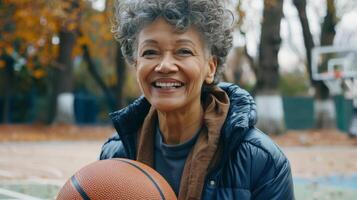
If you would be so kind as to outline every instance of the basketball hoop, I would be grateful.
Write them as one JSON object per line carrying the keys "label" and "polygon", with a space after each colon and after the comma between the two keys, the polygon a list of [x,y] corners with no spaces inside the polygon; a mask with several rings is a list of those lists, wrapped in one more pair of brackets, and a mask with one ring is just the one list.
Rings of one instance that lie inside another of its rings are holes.
{"label": "basketball hoop", "polygon": [[[323,81],[330,91],[331,95],[339,95],[349,93],[349,98],[357,100],[357,89],[355,84],[357,77],[357,69],[356,65],[357,61],[357,47],[350,47],[328,46],[321,47],[315,47],[312,52],[312,60],[311,64],[312,70],[312,79],[319,81]],[[346,85],[346,88],[341,86]]]}
{"label": "basketball hoop", "polygon": [[328,88],[331,95],[343,95],[345,98],[353,101],[354,113],[352,118],[353,118],[348,131],[351,135],[357,136],[357,113],[355,109],[357,109],[357,46],[341,47],[343,46],[323,46],[321,47],[316,47],[312,50],[311,69],[312,74],[312,78],[317,81],[323,81]]}
{"label": "basketball hoop", "polygon": [[343,75],[341,71],[337,70],[336,71],[335,69],[334,74],[335,79],[340,79],[342,76]]}

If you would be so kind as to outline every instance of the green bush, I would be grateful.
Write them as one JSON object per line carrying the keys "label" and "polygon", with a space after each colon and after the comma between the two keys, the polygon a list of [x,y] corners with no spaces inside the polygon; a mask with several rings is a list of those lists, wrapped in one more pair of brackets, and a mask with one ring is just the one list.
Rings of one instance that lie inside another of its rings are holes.
{"label": "green bush", "polygon": [[308,79],[303,73],[299,72],[291,72],[293,73],[282,74],[280,80],[279,87],[280,93],[284,96],[308,96],[309,94],[309,81]]}

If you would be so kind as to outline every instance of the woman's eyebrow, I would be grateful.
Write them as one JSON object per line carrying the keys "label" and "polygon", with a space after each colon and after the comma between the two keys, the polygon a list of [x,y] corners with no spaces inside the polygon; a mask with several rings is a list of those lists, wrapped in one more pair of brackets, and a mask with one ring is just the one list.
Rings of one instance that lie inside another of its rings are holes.
{"label": "woman's eyebrow", "polygon": [[[155,45],[159,44],[159,42],[155,40],[151,39],[147,39],[145,40],[139,44],[139,48],[143,48],[145,45],[149,45],[153,44]],[[194,47],[196,47],[195,43],[188,39],[179,39],[175,42],[178,44],[189,44]]]}
{"label": "woman's eyebrow", "polygon": [[148,40],[145,40],[138,46],[141,47],[148,44],[157,44],[159,43],[155,40],[151,39],[146,39]]}

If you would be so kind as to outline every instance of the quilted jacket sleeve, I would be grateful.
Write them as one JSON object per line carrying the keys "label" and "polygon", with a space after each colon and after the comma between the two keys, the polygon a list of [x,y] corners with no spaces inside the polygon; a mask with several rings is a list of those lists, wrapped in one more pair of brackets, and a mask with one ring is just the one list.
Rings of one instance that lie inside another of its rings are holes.
{"label": "quilted jacket sleeve", "polygon": [[103,144],[99,158],[101,160],[115,158],[126,158],[127,156],[125,152],[123,144],[118,134],[116,133],[115,133]]}
{"label": "quilted jacket sleeve", "polygon": [[259,200],[290,200],[294,199],[293,183],[290,165],[288,160],[279,147],[266,135],[258,130],[253,130],[249,139],[241,146],[245,150],[245,154],[246,159],[250,160],[249,164],[251,180],[250,184],[252,199]]}
{"label": "quilted jacket sleeve", "polygon": [[265,199],[274,200],[290,200],[294,199],[293,184],[290,167],[289,162],[286,160],[282,165],[275,169],[270,169],[275,171],[274,176],[268,179],[262,178],[262,179],[257,182],[259,182],[252,194],[253,199],[260,200],[267,200]]}

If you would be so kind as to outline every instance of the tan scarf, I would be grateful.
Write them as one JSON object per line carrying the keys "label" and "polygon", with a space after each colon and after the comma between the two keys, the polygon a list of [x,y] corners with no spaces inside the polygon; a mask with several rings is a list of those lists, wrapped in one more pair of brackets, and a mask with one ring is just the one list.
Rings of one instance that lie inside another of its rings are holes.
{"label": "tan scarf", "polygon": [[[227,95],[223,90],[216,86],[215,86],[208,96],[203,104],[204,109],[203,126],[196,143],[187,158],[180,183],[179,200],[196,200],[201,199],[202,192],[206,175],[218,150],[218,146],[220,135],[220,131],[228,113],[229,105],[229,99]],[[146,164],[152,167],[154,166],[154,150],[155,126],[157,118],[157,111],[152,107],[147,115],[141,128],[138,133],[137,160]]]}

